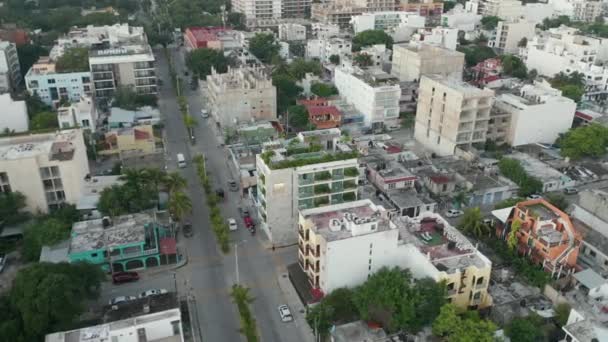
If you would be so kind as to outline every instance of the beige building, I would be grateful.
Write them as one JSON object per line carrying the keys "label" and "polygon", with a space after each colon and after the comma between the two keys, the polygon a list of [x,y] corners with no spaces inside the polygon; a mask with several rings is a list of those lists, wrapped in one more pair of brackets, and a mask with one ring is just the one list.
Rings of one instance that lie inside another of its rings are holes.
{"label": "beige building", "polygon": [[451,79],[435,75],[421,77],[415,127],[415,139],[438,155],[443,156],[455,154],[457,148],[466,149],[474,143],[485,143],[493,100],[494,92],[487,89],[482,90],[459,80]]}
{"label": "beige building", "polygon": [[536,22],[527,21],[522,19],[516,19],[518,20],[503,21],[499,21],[496,28],[488,42],[488,46],[497,49],[500,53],[513,54],[517,54],[519,50],[519,42],[524,38],[531,40],[535,35]]}
{"label": "beige building", "polygon": [[411,45],[407,44],[393,45],[393,56],[391,74],[395,75],[401,81],[411,82],[420,80],[421,76],[426,75],[437,74],[461,79],[464,65],[464,55],[463,53],[432,45],[426,44]]}
{"label": "beige building", "polygon": [[234,127],[241,123],[253,120],[271,120],[277,118],[276,89],[271,80],[262,67],[246,67],[235,69],[229,68],[225,74],[219,74],[213,69],[212,74],[207,76],[207,86],[210,111],[217,123],[224,127]]}
{"label": "beige building", "polygon": [[64,203],[77,203],[81,195],[85,180],[85,176],[89,175],[89,168],[85,145],[81,129],[75,129],[50,133],[29,135],[13,136],[0,139],[0,192],[18,191],[24,194],[27,200],[27,209],[32,212],[40,211],[45,212],[59,207]]}
{"label": "beige building", "polygon": [[398,4],[393,0],[338,0],[330,2],[313,3],[311,7],[311,18],[321,23],[337,25],[343,28],[350,27],[350,22],[352,17],[367,12],[394,11]]}
{"label": "beige building", "polygon": [[142,125],[133,127],[113,129],[105,134],[105,141],[108,149],[99,153],[101,154],[113,154],[136,153],[141,155],[150,154],[156,152],[156,143],[152,125]]}
{"label": "beige building", "polygon": [[299,245],[298,262],[308,281],[311,288],[320,290],[326,294],[340,287],[352,287],[362,284],[371,275],[383,267],[398,267],[410,270],[415,278],[430,278],[436,281],[446,281],[448,301],[463,309],[485,308],[491,305],[492,299],[487,290],[491,272],[491,262],[472,245],[462,234],[439,215],[427,211],[414,219],[407,217],[391,219],[384,207],[373,204],[370,199],[362,200],[300,211],[298,225]]}

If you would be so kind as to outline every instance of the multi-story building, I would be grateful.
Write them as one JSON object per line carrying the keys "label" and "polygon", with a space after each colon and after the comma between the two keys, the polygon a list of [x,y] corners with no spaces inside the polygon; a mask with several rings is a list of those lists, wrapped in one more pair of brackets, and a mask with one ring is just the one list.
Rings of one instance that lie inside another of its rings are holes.
{"label": "multi-story building", "polygon": [[281,18],[287,19],[292,18],[305,18],[309,17],[312,0],[281,0]]}
{"label": "multi-story building", "polygon": [[439,74],[457,79],[462,79],[464,63],[464,54],[460,52],[451,50],[437,46],[426,44],[419,44],[415,45],[405,44],[398,44],[393,46],[393,56],[391,73],[404,82],[419,81],[423,75]]}
{"label": "multi-story building", "polygon": [[520,254],[525,255],[534,263],[542,265],[543,269],[551,273],[551,277],[560,277],[575,271],[581,243],[581,235],[575,227],[567,214],[543,199],[536,199],[518,203],[512,209],[505,224],[498,227],[496,234],[503,239],[508,239],[515,234],[517,241],[517,249]]}
{"label": "multi-story building", "polygon": [[4,133],[7,132],[12,132],[17,133],[24,132],[29,130],[29,120],[27,107],[25,101],[17,101],[13,100],[10,94],[7,93],[0,95],[0,107],[3,111],[0,115],[0,132]]}
{"label": "multi-story building", "polygon": [[437,154],[442,156],[455,154],[457,148],[466,149],[474,143],[485,142],[487,133],[494,93],[492,90],[477,88],[459,80],[451,79],[435,75],[421,77],[420,90],[416,115],[415,132],[415,139]]}
{"label": "multi-story building", "polygon": [[311,0],[232,0],[232,9],[236,12],[243,13],[248,21],[251,20],[278,19],[287,18],[305,18],[311,7]]}
{"label": "multi-story building", "polygon": [[309,122],[314,125],[318,129],[338,128],[341,124],[342,115],[335,105],[330,105],[328,100],[324,98],[316,98],[318,99],[305,100],[307,99],[297,100],[297,104],[305,106],[309,116]]}
{"label": "multi-story building", "polygon": [[155,63],[155,58],[150,45],[146,41],[131,45],[120,45],[108,49],[90,50],[89,63],[95,90],[95,96],[99,98],[111,97],[117,87],[129,87],[134,89],[137,94],[157,94]]}
{"label": "multi-story building", "polygon": [[184,44],[187,51],[199,48],[208,48],[222,51],[227,50],[231,50],[241,48],[243,47],[242,37],[241,32],[235,31],[231,29],[223,27],[189,27],[185,29],[184,36]]}
{"label": "multi-story building", "polygon": [[590,268],[599,274],[604,277],[608,276],[608,193],[604,191],[595,189],[580,191],[578,202],[574,204],[571,214],[571,218],[583,237],[578,259],[578,263],[585,268]]}
{"label": "multi-story building", "polygon": [[210,111],[217,123],[224,127],[235,126],[239,123],[255,120],[267,120],[276,119],[277,113],[277,99],[275,86],[262,67],[245,67],[236,69],[229,68],[225,74],[219,74],[213,69],[211,75],[207,75],[207,86]]}
{"label": "multi-story building", "polygon": [[91,97],[83,95],[78,102],[73,103],[58,108],[57,111],[59,126],[61,128],[79,127],[85,129],[95,132],[97,124],[97,111],[94,102]]}
{"label": "multi-story building", "polygon": [[163,227],[156,222],[154,214],[148,213],[136,213],[111,218],[107,217],[99,219],[77,222],[73,224],[70,239],[68,254],[68,259],[71,263],[83,261],[99,265],[106,271],[119,272],[152,267],[161,265],[161,258],[171,258],[175,261],[175,248],[167,255],[163,254],[166,250],[160,247],[171,242],[168,240],[174,240],[172,233],[168,227]]}
{"label": "multi-story building", "polygon": [[528,40],[533,38],[535,35],[535,31],[536,23],[534,22],[517,19],[518,20],[499,21],[488,42],[488,46],[497,49],[500,53],[509,54],[516,54],[519,50],[519,43],[524,37]]}
{"label": "multi-story building", "polygon": [[156,146],[156,141],[152,125],[147,124],[133,127],[115,128],[105,133],[105,140],[106,148],[98,154],[117,154],[121,156],[128,153],[132,154],[143,155],[155,153],[157,151]]}
{"label": "multi-story building", "polygon": [[480,24],[482,16],[476,12],[466,11],[461,4],[457,4],[453,9],[443,14],[442,13],[441,24],[444,27],[454,28],[466,32],[470,32],[475,30]]}
{"label": "multi-story building", "polygon": [[602,10],[603,2],[598,0],[549,0],[548,3],[552,5],[555,10],[555,16],[568,16],[573,21],[593,22],[596,18],[602,14]]}
{"label": "multi-story building", "polygon": [[370,199],[312,209],[301,210],[299,215],[298,230],[299,239],[298,262],[308,281],[309,287],[325,294],[342,287],[353,287],[361,284],[371,275],[383,267],[397,267],[410,270],[415,278],[430,278],[436,281],[445,281],[447,285],[447,293],[448,301],[463,309],[483,308],[491,305],[492,299],[487,290],[490,280],[491,262],[472,245],[463,235],[440,216],[426,211],[416,218],[402,217],[391,220],[384,207],[373,204]]}
{"label": "multi-story building", "polygon": [[482,16],[495,16],[505,20],[516,18],[520,17],[524,12],[524,7],[521,1],[517,0],[478,0],[479,6],[478,8],[479,12]]}
{"label": "multi-story building", "polygon": [[25,195],[27,209],[32,212],[46,212],[57,208],[66,203],[78,203],[86,176],[90,173],[84,140],[81,130],[76,129],[50,133],[0,138],[0,192],[19,191]]}
{"label": "multi-story building", "polygon": [[15,44],[7,41],[0,41],[0,94],[8,92],[15,93],[21,89],[23,80],[20,67],[16,46]]}
{"label": "multi-story building", "polygon": [[27,91],[32,95],[36,95],[46,104],[56,108],[61,101],[78,102],[82,96],[91,96],[94,90],[90,71],[60,73],[56,71],[54,62],[47,57],[41,57],[28,71],[25,77]]}
{"label": "multi-story building", "polygon": [[456,29],[440,27],[435,27],[433,28],[426,28],[418,29],[412,36],[410,42],[411,45],[427,44],[445,48],[449,50],[455,51],[457,46],[458,40],[458,30]]}
{"label": "multi-story building", "polygon": [[[339,136],[339,130],[335,129],[301,132],[295,143],[284,143],[280,141],[264,143],[264,153],[256,155],[257,176],[257,204],[262,230],[275,245],[287,245],[297,241],[296,221],[299,210],[352,201],[357,199],[357,189],[359,176],[357,154],[343,145],[334,142]],[[334,139],[325,141],[324,148],[320,150],[316,142],[326,135],[334,136],[336,130],[338,134]]]}
{"label": "multi-story building", "polygon": [[317,58],[323,63],[330,63],[330,57],[334,55],[339,56],[341,60],[343,56],[351,56],[352,46],[351,40],[335,37],[324,39],[312,39],[307,41],[305,54],[307,59]]}
{"label": "multi-story building", "polygon": [[506,143],[512,146],[517,146],[538,143],[546,143],[551,144],[562,134],[567,132],[572,126],[576,110],[576,103],[571,99],[561,96],[561,91],[553,88],[546,82],[541,83],[537,82],[533,85],[526,85],[520,88],[516,94],[510,93],[499,94],[496,98],[489,123],[488,139],[494,140],[499,144]]}
{"label": "multi-story building", "polygon": [[342,66],[335,68],[334,75],[334,82],[342,97],[359,112],[363,115],[364,119],[363,123],[365,127],[370,127],[375,130],[384,127],[390,127],[395,126],[399,116],[399,103],[401,96],[401,89],[397,79],[376,68],[362,69],[343,62]]}
{"label": "multi-story building", "polygon": [[311,30],[312,36],[318,39],[326,39],[334,36],[338,36],[340,33],[340,27],[337,25],[321,23],[311,23]]}
{"label": "multi-story building", "polygon": [[307,34],[306,30],[306,26],[294,23],[284,23],[279,25],[278,29],[279,33],[278,38],[283,41],[302,41],[306,40]]}
{"label": "multi-story building", "polygon": [[368,12],[352,17],[351,22],[355,34],[368,30],[384,30],[390,33],[396,31],[400,27],[404,26],[414,28],[423,28],[425,25],[425,17],[414,13],[399,11],[388,11],[386,12]]}
{"label": "multi-story building", "polygon": [[441,18],[443,11],[443,2],[435,0],[401,0],[397,2],[396,10],[400,11],[416,13],[426,18],[427,25],[431,26],[440,25]]}
{"label": "multi-story building", "polygon": [[396,1],[386,0],[338,0],[333,2],[317,3],[312,4],[311,11],[311,17],[315,20],[324,23],[337,25],[343,28],[350,27],[350,22],[352,17],[368,12],[395,11],[397,6]]}

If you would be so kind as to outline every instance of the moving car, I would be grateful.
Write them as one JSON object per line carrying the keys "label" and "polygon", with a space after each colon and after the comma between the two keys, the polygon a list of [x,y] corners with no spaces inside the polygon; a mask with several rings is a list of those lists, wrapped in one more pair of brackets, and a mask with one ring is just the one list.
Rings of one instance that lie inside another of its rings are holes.
{"label": "moving car", "polygon": [[177,156],[177,163],[179,168],[183,168],[187,166],[184,155],[182,153],[178,153]]}
{"label": "moving car", "polygon": [[454,209],[450,209],[446,212],[446,216],[449,217],[457,217],[463,215],[463,211],[461,210]]}
{"label": "moving car", "polygon": [[169,293],[168,292],[166,289],[151,289],[140,293],[139,298],[145,298],[151,296],[152,296]]}
{"label": "moving car", "polygon": [[136,281],[139,280],[139,276],[137,272],[117,272],[112,274],[112,280],[114,284],[119,284]]}
{"label": "moving car", "polygon": [[280,305],[278,308],[278,309],[282,322],[289,322],[293,321],[293,317],[287,305]]}
{"label": "moving car", "polygon": [[236,181],[232,180],[229,180],[228,183],[230,192],[231,191],[238,191],[239,189],[239,187]]}
{"label": "moving car", "polygon": [[109,301],[109,305],[114,306],[112,305],[116,305],[137,299],[137,297],[133,296],[120,296],[113,298]]}
{"label": "moving car", "polygon": [[201,114],[202,118],[208,118],[209,116],[209,114],[207,110],[205,109],[201,109]]}
{"label": "moving car", "polygon": [[575,188],[571,187],[568,187],[564,189],[564,193],[567,194],[577,194],[578,192],[579,191]]}
{"label": "moving car", "polygon": [[185,222],[183,226],[183,233],[185,237],[192,237],[194,233],[193,232],[193,228],[191,223],[189,222]]}
{"label": "moving car", "polygon": [[229,230],[232,231],[236,231],[238,228],[236,221],[234,218],[229,218],[228,220]]}
{"label": "moving car", "polygon": [[540,199],[543,197],[537,194],[532,194],[526,197],[528,198],[526,199],[531,200],[536,199]]}

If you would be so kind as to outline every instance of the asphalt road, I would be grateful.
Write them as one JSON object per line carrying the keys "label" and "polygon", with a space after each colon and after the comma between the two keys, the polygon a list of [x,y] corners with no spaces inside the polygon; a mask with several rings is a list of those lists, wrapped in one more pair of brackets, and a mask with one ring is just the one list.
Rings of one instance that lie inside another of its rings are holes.
{"label": "asphalt road", "polygon": [[[195,235],[186,241],[189,263],[177,271],[178,289],[181,295],[190,288],[197,301],[201,329],[204,341],[235,341],[244,340],[238,331],[240,324],[237,311],[229,296],[230,287],[236,282],[237,267],[234,246],[238,244],[238,266],[240,282],[251,289],[251,295],[255,298],[252,307],[262,341],[305,341],[297,325],[305,322],[281,323],[276,307],[287,301],[278,285],[277,274],[285,269],[286,264],[295,262],[297,257],[296,247],[273,251],[265,249],[260,234],[252,237],[244,228],[236,207],[246,204],[238,192],[229,192],[226,185],[231,176],[227,163],[225,151],[219,147],[212,121],[201,118],[200,113],[204,100],[199,90],[193,91],[186,85],[184,95],[189,99],[190,113],[198,118],[198,125],[195,130],[196,144],[191,145],[179,112],[174,92],[171,87],[167,61],[161,51],[157,55],[159,77],[165,81],[160,93],[160,108],[165,117],[166,146],[169,169],[176,169],[176,153],[183,153],[189,163],[195,154],[204,153],[207,159],[207,169],[216,187],[220,186],[225,189],[226,199],[221,205],[224,216],[236,218],[240,229],[232,233],[233,246],[229,255],[223,255],[219,250],[210,227],[209,214],[205,201],[205,196],[194,169],[190,163],[186,168],[179,170],[188,182],[188,187],[194,210],[191,217]],[[167,288],[173,280],[173,274],[163,274],[145,281],[149,288],[153,288],[152,284],[164,283]],[[179,52],[172,50],[173,58],[178,74],[188,81],[191,77],[184,77],[183,58]]]}

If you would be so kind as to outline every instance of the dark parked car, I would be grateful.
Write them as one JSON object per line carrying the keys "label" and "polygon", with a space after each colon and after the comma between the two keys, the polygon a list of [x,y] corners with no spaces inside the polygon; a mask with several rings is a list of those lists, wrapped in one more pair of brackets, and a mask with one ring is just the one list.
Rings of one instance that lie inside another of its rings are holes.
{"label": "dark parked car", "polygon": [[112,274],[112,279],[114,284],[119,284],[136,281],[140,278],[137,272],[117,272]]}
{"label": "dark parked car", "polygon": [[224,190],[222,189],[217,189],[216,188],[215,193],[218,198],[223,200],[224,198]]}
{"label": "dark parked car", "polygon": [[183,233],[185,237],[192,237],[194,233],[193,232],[193,228],[191,223],[187,222],[183,224]]}

